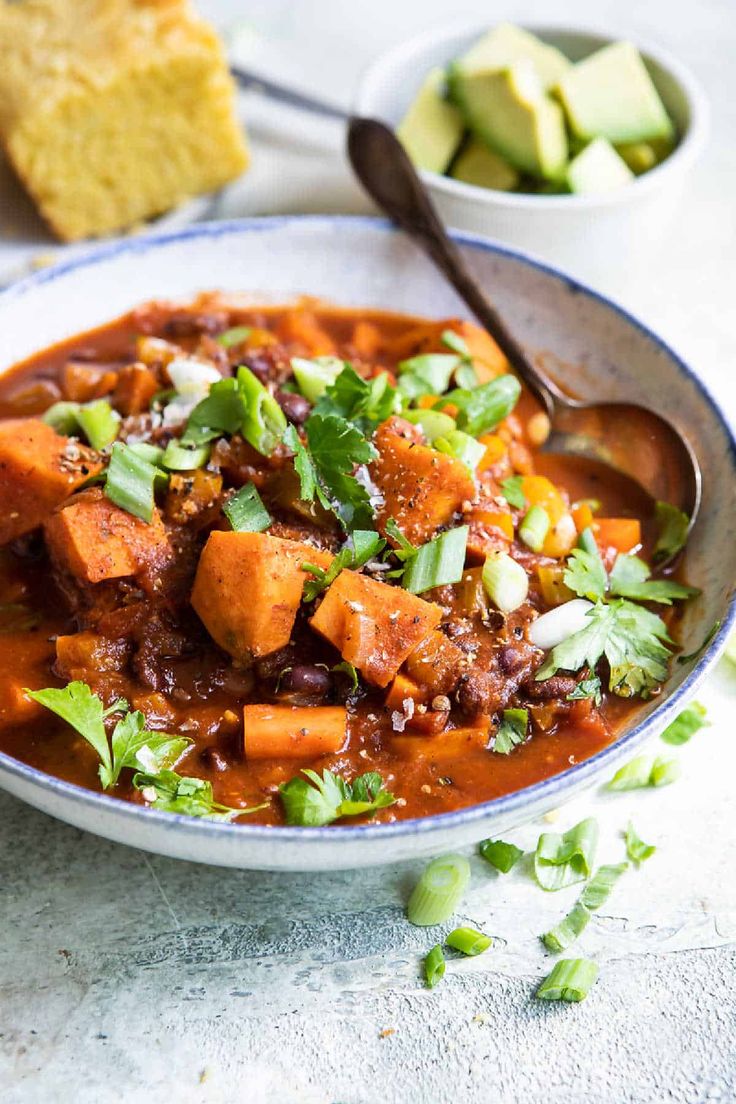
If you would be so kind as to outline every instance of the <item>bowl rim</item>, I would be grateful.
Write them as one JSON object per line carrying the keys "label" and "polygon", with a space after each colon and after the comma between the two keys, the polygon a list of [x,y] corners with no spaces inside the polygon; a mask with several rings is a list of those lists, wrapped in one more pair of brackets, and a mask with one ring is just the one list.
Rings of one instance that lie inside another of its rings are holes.
{"label": "bowl rim", "polygon": [[[571,768],[511,793],[450,812],[384,824],[312,827],[219,823],[148,808],[62,780],[0,751],[0,779],[7,774],[49,795],[101,813],[167,830],[207,839],[242,839],[243,843],[272,840],[311,843],[344,840],[359,844],[466,828],[495,814],[512,816],[523,809],[558,804],[638,746],[659,727],[663,728],[682,708],[720,656],[731,632],[736,626],[736,596],[734,592],[718,629],[703,648],[691,671],[666,701],[620,738]],[[366,215],[313,214],[265,216],[206,223],[103,244],[80,256],[36,272],[0,292],[0,308],[44,285],[64,278],[70,273],[110,261],[120,254],[143,253],[191,239],[210,239],[304,226],[326,229],[368,228],[381,233],[400,234],[387,219]],[[683,359],[639,318],[603,294],[544,261],[483,236],[452,230],[451,235],[456,244],[511,259],[563,282],[572,292],[593,298],[650,341],[702,395],[728,441],[733,472],[736,476],[736,436],[718,401]]]}
{"label": "bowl rim", "polygon": [[[428,187],[451,198],[477,204],[531,212],[551,211],[580,212],[628,205],[666,183],[672,175],[688,171],[702,152],[709,132],[710,114],[709,102],[703,87],[689,68],[666,50],[636,36],[615,36],[596,28],[552,23],[520,22],[518,26],[543,38],[545,34],[563,34],[573,37],[600,39],[603,45],[623,40],[631,41],[646,59],[653,61],[673,78],[686,98],[690,122],[673,151],[658,165],[637,177],[621,189],[595,195],[541,195],[506,192],[457,181],[442,174],[420,169],[418,173]],[[378,55],[363,71],[353,103],[355,114],[371,116],[376,94],[390,82],[387,76],[403,58],[409,63],[429,48],[459,35],[482,35],[492,24],[475,21],[440,25],[404,40]]]}

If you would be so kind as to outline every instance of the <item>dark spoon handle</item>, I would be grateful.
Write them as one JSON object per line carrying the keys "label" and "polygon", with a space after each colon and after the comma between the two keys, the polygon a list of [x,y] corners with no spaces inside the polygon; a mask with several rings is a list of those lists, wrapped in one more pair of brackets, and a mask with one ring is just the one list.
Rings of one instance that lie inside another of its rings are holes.
{"label": "dark spoon handle", "polygon": [[251,89],[259,92],[278,102],[319,115],[344,121],[348,121],[350,117],[348,112],[337,106],[315,98],[302,92],[280,84],[251,71],[232,65],[230,70],[234,78],[242,89]]}
{"label": "dark spoon handle", "polygon": [[399,140],[390,128],[378,120],[353,117],[349,121],[348,138],[348,152],[354,171],[366,190],[381,209],[416,241],[438,267],[479,321],[500,347],[513,367],[551,414],[556,398],[565,401],[566,397],[532,363],[493,305],[468,271],[458,249],[449,238],[421,181]]}

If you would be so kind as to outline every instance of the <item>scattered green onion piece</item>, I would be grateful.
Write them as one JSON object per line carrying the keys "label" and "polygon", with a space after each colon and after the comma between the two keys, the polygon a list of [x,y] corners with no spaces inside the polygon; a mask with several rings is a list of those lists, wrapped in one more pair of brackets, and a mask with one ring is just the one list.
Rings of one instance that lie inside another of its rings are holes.
{"label": "scattered green onion piece", "polygon": [[597,979],[599,970],[595,962],[585,959],[565,959],[557,962],[551,972],[544,980],[536,992],[536,998],[554,1001],[578,1002],[584,999]]}
{"label": "scattered green onion piece", "polygon": [[525,569],[507,553],[502,551],[492,551],[486,559],[482,571],[482,582],[487,594],[496,607],[503,613],[511,612],[523,604],[528,595],[529,581]]}
{"label": "scattered green onion piece", "polygon": [[291,365],[297,384],[302,395],[311,403],[315,403],[335,381],[345,368],[346,362],[340,358],[328,356],[310,359],[295,357],[291,359]]}
{"label": "scattered green onion piece", "polygon": [[92,447],[101,450],[110,445],[118,436],[120,425],[120,418],[107,401],[101,399],[94,402],[80,406],[77,412],[77,421]]}
{"label": "scattered green onion piece", "polygon": [[394,518],[389,518],[386,522],[384,527],[386,536],[390,538],[396,543],[398,547],[394,549],[394,553],[400,560],[405,560],[414,555],[417,550],[413,544],[408,540],[400,529]]}
{"label": "scattered green onion piece", "polygon": [[555,953],[559,953],[565,950],[577,940],[584,930],[590,919],[590,912],[584,904],[577,902],[572,909],[557,926],[541,936],[542,941],[549,950]]}
{"label": "scattered green onion piece", "polygon": [[445,329],[440,336],[441,343],[461,357],[470,359],[470,351],[466,341],[461,335],[450,329]]}
{"label": "scattered green onion piece", "polygon": [[439,451],[461,461],[470,472],[474,474],[478,464],[486,452],[486,447],[470,435],[460,430],[456,429],[446,435],[435,440],[434,447]]}
{"label": "scattered green onion piece", "polygon": [[419,426],[431,445],[439,438],[446,437],[456,430],[456,423],[448,414],[431,409],[406,410],[402,416],[411,423]]}
{"label": "scattered green onion piece", "polygon": [[247,340],[250,335],[252,329],[250,326],[240,325],[228,329],[221,334],[216,339],[217,343],[224,348],[228,349],[242,343]]}
{"label": "scattered green onion piece", "polygon": [[79,428],[77,416],[81,405],[77,402],[61,401],[55,403],[47,409],[43,415],[43,421],[61,435],[72,436],[76,434]]}
{"label": "scattered green onion piece", "polygon": [[533,505],[525,515],[518,531],[520,539],[534,552],[540,552],[550,528],[550,519],[545,509],[538,505]]}
{"label": "scattered green onion piece", "polygon": [[680,763],[676,760],[665,760],[661,758],[656,758],[652,766],[650,781],[650,786],[659,787],[671,784],[677,780],[681,774]]}
{"label": "scattered green onion piece", "polygon": [[594,556],[599,557],[600,555],[596,541],[591,527],[586,527],[579,535],[577,545],[580,548]]}
{"label": "scattered green onion piece", "polygon": [[493,752],[509,755],[513,748],[525,742],[527,736],[529,721],[528,710],[521,708],[504,709],[501,722],[495,734],[493,744]]}
{"label": "scattered green onion piece", "polygon": [[162,457],[161,462],[165,468],[175,471],[187,471],[199,469],[207,463],[210,453],[209,445],[190,446],[182,445],[178,440],[172,439],[168,444]]}
{"label": "scattered green onion piece", "polygon": [[675,718],[675,719],[661,734],[661,740],[673,746],[679,746],[688,742],[694,733],[710,723],[706,720],[706,708],[698,702],[693,702]]}
{"label": "scattered green onion piece", "polygon": [[446,938],[445,943],[450,947],[470,957],[476,956],[486,951],[492,944],[492,938],[474,929],[466,927],[459,927],[450,932]]}
{"label": "scattered green onion piece", "polygon": [[517,509],[523,509],[526,505],[526,498],[522,489],[523,479],[522,475],[515,475],[506,478],[500,485],[501,492],[508,504]]}
{"label": "scattered green onion piece", "polygon": [[525,852],[514,844],[499,840],[486,839],[480,843],[479,848],[481,856],[501,873],[508,873],[516,864]]}
{"label": "scattered green onion piece", "polygon": [[456,419],[460,428],[472,436],[477,437],[494,429],[515,407],[521,392],[521,386],[518,380],[510,374],[503,374],[487,383],[469,390],[461,388],[451,391],[446,397],[446,401],[458,407],[459,412]]}
{"label": "scattered green onion piece", "polygon": [[162,472],[123,444],[117,443],[113,445],[105,485],[105,493],[110,500],[129,513],[150,524],[155,506],[154,487],[157,479],[161,479]]}
{"label": "scattered green onion piece", "polygon": [[146,442],[135,442],[126,445],[127,449],[154,466],[159,467],[163,459],[165,450],[161,447],[150,444]]}
{"label": "scattered green onion piece", "polygon": [[238,369],[237,383],[245,408],[242,427],[243,437],[262,455],[271,455],[284,434],[288,423],[285,415],[276,400],[252,372],[244,365]]}
{"label": "scattered green onion piece", "polygon": [[428,354],[414,357],[398,363],[399,383],[399,390],[410,402],[426,394],[441,395],[448,389],[451,376],[460,363],[460,359],[457,355],[441,354]]}
{"label": "scattered green onion piece", "polygon": [[419,594],[434,587],[458,582],[463,574],[468,533],[468,526],[461,526],[440,535],[418,549],[408,561],[402,577],[402,586],[411,593]]}
{"label": "scattered green onion piece", "polygon": [[192,410],[180,440],[182,444],[204,444],[224,434],[234,434],[240,430],[244,415],[244,397],[238,385],[238,381],[233,378],[225,378],[211,386],[208,395]]}
{"label": "scattered green onion piece", "polygon": [[256,488],[253,484],[246,484],[235,493],[223,506],[223,512],[230,522],[234,531],[243,532],[262,532],[271,525],[272,519],[265,507]]}
{"label": "scattered green onion piece", "polygon": [[446,966],[444,955],[441,947],[438,943],[430,951],[425,958],[424,963],[424,971],[427,987],[431,989],[435,987],[445,974]]}
{"label": "scattered green onion piece", "polygon": [[647,844],[639,837],[634,828],[633,823],[629,821],[625,830],[624,835],[627,855],[637,867],[656,852],[656,846],[651,844]]}
{"label": "scattered green onion piece", "polygon": [[429,864],[421,876],[410,897],[407,907],[407,917],[410,923],[419,926],[430,926],[444,922],[455,912],[470,879],[470,868],[467,859],[459,855],[449,855],[434,860]]}
{"label": "scattered green onion piece", "polygon": [[454,381],[457,387],[464,390],[470,390],[475,388],[479,385],[479,381],[477,373],[471,363],[461,363],[454,373]]}
{"label": "scattered green onion piece", "polygon": [[628,862],[624,862],[617,864],[602,865],[596,872],[592,879],[586,884],[581,893],[579,900],[589,911],[595,911],[603,905],[608,898],[618,880],[628,869]]}
{"label": "scattered green onion piece", "polygon": [[619,769],[605,787],[610,791],[620,792],[642,788],[650,786],[651,762],[647,757],[637,757]]}
{"label": "scattered green onion piece", "polygon": [[562,835],[554,833],[542,833],[539,838],[534,857],[534,872],[538,884],[547,891],[555,891],[589,878],[593,868],[598,839],[598,823],[592,818],[587,818]]}

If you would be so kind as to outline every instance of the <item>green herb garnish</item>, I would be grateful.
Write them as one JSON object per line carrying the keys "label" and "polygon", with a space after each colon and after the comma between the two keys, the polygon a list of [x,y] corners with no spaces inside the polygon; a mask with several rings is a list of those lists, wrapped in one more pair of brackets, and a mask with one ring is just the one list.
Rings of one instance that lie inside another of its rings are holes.
{"label": "green herb garnish", "polygon": [[528,732],[529,716],[527,710],[522,708],[512,708],[503,711],[502,718],[493,740],[493,752],[508,755],[513,748],[525,742]]}
{"label": "green herb garnish", "polygon": [[697,731],[709,724],[706,718],[706,708],[698,702],[693,702],[680,713],[660,735],[663,741],[673,746],[679,746],[688,742]]}
{"label": "green herb garnish", "polygon": [[312,601],[333,583],[342,570],[359,568],[379,554],[385,546],[386,542],[377,532],[370,530],[354,530],[345,546],[336,554],[329,568],[323,569],[316,565],[309,563],[302,564],[302,569],[314,577],[304,582],[303,599],[308,602]]}
{"label": "green herb garnish", "polygon": [[629,821],[624,833],[627,854],[629,858],[637,867],[656,852],[656,846],[651,844],[646,844],[637,834],[631,821]]}
{"label": "green herb garnish", "polygon": [[522,487],[523,478],[520,474],[505,478],[500,485],[501,493],[509,504],[516,509],[523,509],[526,505],[526,498],[523,492]]}
{"label": "green herb garnish", "polygon": [[545,1000],[571,1002],[578,1002],[584,999],[597,979],[599,970],[595,962],[585,959],[567,959],[558,961],[552,971],[544,980],[536,992],[536,998]]}
{"label": "green herb garnish", "polygon": [[456,583],[461,579],[464,570],[468,531],[468,526],[461,526],[439,535],[417,549],[407,561],[402,577],[402,586],[411,593],[420,594],[434,587]]}
{"label": "green herb garnish", "polygon": [[262,532],[271,525],[272,519],[263,503],[255,486],[251,483],[245,485],[229,498],[223,506],[223,512],[230,522],[234,531]]}
{"label": "green herb garnish", "polygon": [[424,960],[424,973],[427,986],[430,989],[435,987],[445,974],[446,966],[444,955],[441,946],[437,943],[426,956]]}
{"label": "green herb garnish", "polygon": [[592,817],[580,822],[563,835],[552,833],[542,833],[539,838],[534,857],[534,871],[537,882],[545,890],[554,891],[587,879],[591,874],[594,862],[598,839],[598,824]]}
{"label": "green herb garnish", "polygon": [[104,489],[106,496],[123,510],[150,524],[155,506],[154,490],[157,482],[168,479],[164,473],[135,452],[132,447],[117,442],[112,448]]}
{"label": "green herb garnish", "polygon": [[376,772],[369,772],[358,777],[350,784],[340,776],[328,770],[323,771],[322,776],[310,769],[303,769],[302,774],[306,777],[297,776],[278,788],[287,824],[311,827],[325,826],[342,817],[369,814],[394,804],[396,797],[384,789],[381,775]]}
{"label": "green herb garnish", "polygon": [[658,500],[655,506],[655,517],[658,527],[658,536],[653,553],[653,557],[655,562],[672,557],[682,549],[686,542],[691,519],[683,512],[672,505]]}
{"label": "green herb garnish", "polygon": [[425,868],[410,897],[407,906],[407,917],[410,923],[419,926],[430,926],[444,922],[454,913],[461,900],[470,879],[470,867],[466,858],[459,855],[448,855],[434,860]]}
{"label": "green herb garnish", "polygon": [[516,864],[525,852],[514,844],[499,840],[486,839],[479,844],[479,851],[482,857],[501,873],[508,873]]}
{"label": "green herb garnish", "polygon": [[214,800],[213,791],[211,783],[199,778],[182,776],[171,770],[163,770],[156,773],[139,772],[133,778],[133,786],[141,792],[144,798],[151,807],[164,811],[196,818],[225,822],[230,822],[237,817],[265,808],[266,804],[245,808],[229,807]]}

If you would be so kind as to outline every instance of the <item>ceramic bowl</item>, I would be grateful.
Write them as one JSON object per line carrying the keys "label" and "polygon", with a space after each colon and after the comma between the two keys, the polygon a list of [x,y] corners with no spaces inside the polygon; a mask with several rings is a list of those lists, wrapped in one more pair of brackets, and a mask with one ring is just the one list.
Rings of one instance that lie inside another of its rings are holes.
{"label": "ceramic bowl", "polygon": [[[702,151],[708,131],[708,104],[698,82],[681,63],[654,46],[636,42],[657,88],[681,136],[676,150],[659,166],[619,190],[601,195],[540,196],[497,191],[470,185],[428,171],[421,174],[446,224],[463,230],[487,234],[520,249],[531,251],[604,289],[616,288],[622,277],[653,256],[673,220],[681,200],[687,177]],[[407,41],[380,56],[364,73],[354,107],[357,114],[378,117],[394,125],[399,123],[427,72],[458,57],[489,28],[487,23],[434,29]],[[537,25],[526,28],[576,61],[615,40],[600,33]]]}
{"label": "ceramic bowl", "polygon": [[[704,478],[703,508],[689,547],[689,576],[703,591],[702,597],[688,605],[682,631],[685,652],[696,650],[717,620],[721,629],[695,661],[673,665],[672,676],[660,697],[645,706],[613,745],[562,774],[508,796],[454,813],[393,824],[308,829],[210,823],[150,810],[76,787],[0,754],[0,785],[25,801],[64,821],[119,842],[184,859],[243,868],[311,870],[360,867],[445,851],[505,831],[559,805],[577,791],[607,777],[647,737],[665,726],[682,707],[721,651],[734,618],[732,601],[736,569],[736,458],[734,440],[715,401],[675,352],[631,315],[554,269],[484,239],[456,234],[461,251],[519,337],[532,349],[551,351],[568,366],[566,379],[574,392],[603,399],[624,396],[651,404],[686,431],[701,462]],[[381,220],[360,217],[298,216],[196,225],[174,233],[120,241],[26,279],[0,295],[1,370],[37,349],[115,317],[148,297],[187,297],[202,289],[248,290],[255,301],[287,301],[303,292],[345,305],[383,307],[435,317],[462,316],[467,313],[424,256],[402,235]]]}

